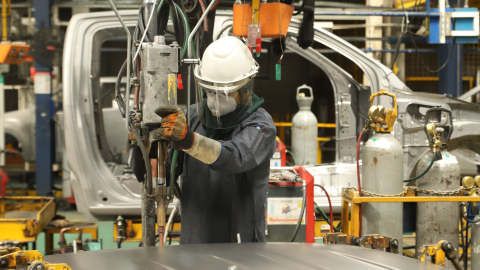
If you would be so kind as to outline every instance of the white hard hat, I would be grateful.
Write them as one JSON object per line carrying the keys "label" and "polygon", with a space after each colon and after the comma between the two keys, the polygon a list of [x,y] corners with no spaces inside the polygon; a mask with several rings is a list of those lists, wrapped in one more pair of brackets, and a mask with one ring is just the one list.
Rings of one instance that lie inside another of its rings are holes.
{"label": "white hard hat", "polygon": [[201,63],[195,67],[194,74],[198,82],[202,87],[216,91],[234,91],[246,84],[258,73],[259,65],[254,59],[248,47],[240,40],[234,37],[225,37],[215,41],[208,46],[204,53]]}
{"label": "white hard hat", "polygon": [[215,41],[207,47],[204,53],[203,58],[200,64],[195,66],[194,72],[196,84],[197,113],[202,124],[208,128],[219,129],[225,129],[233,127],[239,124],[235,119],[246,114],[253,103],[253,79],[258,72],[259,67],[258,63],[254,60],[250,51],[246,45],[240,40],[234,37],[225,37]]}

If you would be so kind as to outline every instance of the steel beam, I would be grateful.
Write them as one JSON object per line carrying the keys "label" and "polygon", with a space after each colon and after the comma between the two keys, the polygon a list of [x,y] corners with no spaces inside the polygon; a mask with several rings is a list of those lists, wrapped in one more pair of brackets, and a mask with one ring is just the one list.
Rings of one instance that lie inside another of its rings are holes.
{"label": "steel beam", "polygon": [[[462,63],[463,49],[461,44],[454,44],[453,50],[449,59],[446,67],[442,69],[439,73],[439,94],[447,94],[453,97],[460,97],[463,93],[463,89],[462,78],[463,74],[462,69]],[[448,44],[439,44],[439,65],[443,65],[447,61],[452,45]]]}
{"label": "steel beam", "polygon": [[[52,119],[54,112],[54,106],[51,97],[51,68],[40,64],[50,61],[37,49],[34,55],[36,72],[35,76],[34,85],[36,101],[36,125],[35,129],[36,157],[36,187],[37,195],[47,195],[52,192],[53,188],[52,171],[52,166],[55,156],[54,131],[54,127]],[[34,9],[35,25],[36,31],[51,28],[50,15],[51,0],[33,0],[32,3]]]}

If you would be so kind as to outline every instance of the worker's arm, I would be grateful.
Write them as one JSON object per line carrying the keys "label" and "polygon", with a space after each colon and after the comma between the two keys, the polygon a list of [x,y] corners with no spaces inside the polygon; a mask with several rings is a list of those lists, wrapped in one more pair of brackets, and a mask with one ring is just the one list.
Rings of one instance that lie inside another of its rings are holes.
{"label": "worker's arm", "polygon": [[182,150],[205,164],[211,164],[215,162],[221,154],[222,150],[222,146],[220,142],[208,138],[193,132],[188,125],[185,115],[178,106],[164,106],[155,111],[162,119],[161,126],[155,132],[154,136],[157,138],[170,140],[172,148],[178,151]]}
{"label": "worker's arm", "polygon": [[229,141],[217,141],[203,136],[197,133],[192,132],[186,123],[185,115],[178,107],[170,106],[165,106],[155,112],[163,118],[161,128],[157,129],[156,136],[170,139],[173,148],[177,150],[181,150],[200,161],[208,165],[214,170],[235,173],[239,173],[248,171],[268,160],[272,157],[276,144],[275,135],[276,131],[272,118],[263,110],[257,111],[251,116],[241,123],[242,127],[242,131]]}
{"label": "worker's arm", "polygon": [[269,160],[272,156],[276,147],[276,129],[270,115],[263,110],[257,112],[242,123],[242,131],[229,141],[219,141],[222,145],[222,152],[214,164],[209,165],[213,170],[221,172],[240,173],[248,171]]}

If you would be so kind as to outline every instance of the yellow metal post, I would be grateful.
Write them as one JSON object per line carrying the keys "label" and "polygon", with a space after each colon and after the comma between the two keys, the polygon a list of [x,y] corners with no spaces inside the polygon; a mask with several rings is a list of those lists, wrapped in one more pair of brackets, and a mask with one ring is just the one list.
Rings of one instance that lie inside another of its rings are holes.
{"label": "yellow metal post", "polygon": [[8,38],[7,33],[7,2],[6,0],[2,0],[2,35],[2,39],[3,41],[7,41]]}
{"label": "yellow metal post", "polygon": [[347,198],[344,196],[342,196],[341,207],[341,216],[342,228],[342,232],[346,234],[351,234],[350,228],[349,215],[349,203],[348,198]]}
{"label": "yellow metal post", "polygon": [[259,14],[260,4],[260,0],[252,0],[252,24],[257,25],[255,24],[259,24]]}

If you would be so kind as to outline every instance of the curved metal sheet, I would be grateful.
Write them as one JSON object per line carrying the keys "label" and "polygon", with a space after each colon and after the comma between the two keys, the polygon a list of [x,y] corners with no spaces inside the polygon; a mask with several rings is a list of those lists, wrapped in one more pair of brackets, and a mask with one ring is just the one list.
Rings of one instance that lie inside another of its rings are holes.
{"label": "curved metal sheet", "polygon": [[240,244],[217,244],[183,245],[159,247],[134,248],[85,252],[70,254],[46,256],[43,260],[53,263],[66,263],[74,270],[101,269],[114,269],[118,270],[127,269],[255,269],[333,269],[339,270],[346,269],[377,269],[403,269],[408,270],[421,269],[440,270],[445,268],[428,263],[423,263],[416,260],[398,255],[372,249],[341,245],[308,244],[296,243],[244,243]]}

